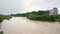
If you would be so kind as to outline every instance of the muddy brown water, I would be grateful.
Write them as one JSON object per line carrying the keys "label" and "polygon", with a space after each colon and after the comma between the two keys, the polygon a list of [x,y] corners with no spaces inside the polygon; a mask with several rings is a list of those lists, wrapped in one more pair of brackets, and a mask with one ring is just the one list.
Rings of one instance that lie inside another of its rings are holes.
{"label": "muddy brown water", "polygon": [[43,22],[39,21],[32,21],[28,19],[25,17],[13,17],[12,19],[8,20],[4,20],[2,23],[2,31],[4,31],[4,34],[60,34],[60,24],[58,22],[54,23]]}

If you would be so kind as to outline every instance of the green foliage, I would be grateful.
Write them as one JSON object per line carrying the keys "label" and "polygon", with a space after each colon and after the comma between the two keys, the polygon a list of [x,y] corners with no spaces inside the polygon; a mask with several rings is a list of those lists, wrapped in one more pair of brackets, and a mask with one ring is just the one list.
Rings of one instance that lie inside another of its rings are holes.
{"label": "green foliage", "polygon": [[49,15],[48,12],[40,11],[36,12],[32,13],[32,11],[28,16],[27,14],[27,18],[31,20],[35,20],[46,21],[53,22],[57,21],[60,22],[60,15]]}
{"label": "green foliage", "polygon": [[8,20],[12,17],[5,15],[1,15],[0,13],[0,21],[1,23],[4,19],[8,19]]}
{"label": "green foliage", "polygon": [[18,14],[12,14],[9,16],[20,17],[25,17],[27,15],[25,13],[21,14],[20,13]]}
{"label": "green foliage", "polygon": [[3,31],[1,31],[0,34],[3,34]]}
{"label": "green foliage", "polygon": [[38,10],[40,11],[34,11],[25,13],[13,14],[9,15],[12,16],[16,17],[14,16],[19,17],[25,17],[29,15],[30,14],[39,15],[43,15],[44,13],[47,14],[49,13],[46,11],[42,11]]}
{"label": "green foliage", "polygon": [[55,21],[60,22],[60,15],[49,15],[49,11],[44,11],[40,10],[38,11],[34,11],[26,13],[18,14],[13,14],[10,16],[17,16],[22,17],[26,17],[31,20],[37,20],[44,21],[55,22]]}
{"label": "green foliage", "polygon": [[26,17],[29,18],[31,20],[39,20],[39,16],[38,15],[30,14]]}
{"label": "green foliage", "polygon": [[39,10],[37,13],[37,15],[49,14],[49,11],[43,11]]}

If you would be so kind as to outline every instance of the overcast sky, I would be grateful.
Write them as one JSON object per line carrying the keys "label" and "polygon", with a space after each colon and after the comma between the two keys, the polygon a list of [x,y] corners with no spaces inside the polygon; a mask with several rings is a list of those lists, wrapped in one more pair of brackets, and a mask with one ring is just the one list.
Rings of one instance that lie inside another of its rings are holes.
{"label": "overcast sky", "polygon": [[[58,9],[60,9],[60,0],[0,0],[0,14],[13,14],[14,13],[15,14],[15,13],[21,13],[21,12],[30,12],[30,11],[37,11],[37,10],[47,10],[47,9],[50,9],[54,7],[57,7]],[[60,11],[60,10],[59,11]],[[60,13],[60,12],[59,12]]]}

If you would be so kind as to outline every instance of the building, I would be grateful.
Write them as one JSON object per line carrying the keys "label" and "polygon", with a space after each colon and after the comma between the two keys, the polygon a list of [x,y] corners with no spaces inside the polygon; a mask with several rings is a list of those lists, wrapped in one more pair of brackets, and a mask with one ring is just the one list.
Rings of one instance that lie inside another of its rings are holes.
{"label": "building", "polygon": [[58,9],[56,8],[52,8],[54,9],[49,10],[49,14],[52,15],[57,15],[58,13]]}

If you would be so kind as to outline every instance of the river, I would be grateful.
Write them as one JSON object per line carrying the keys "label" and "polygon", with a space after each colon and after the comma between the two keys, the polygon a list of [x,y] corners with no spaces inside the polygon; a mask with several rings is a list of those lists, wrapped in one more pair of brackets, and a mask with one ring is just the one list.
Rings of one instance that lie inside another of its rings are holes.
{"label": "river", "polygon": [[54,23],[45,22],[37,21],[30,20],[25,17],[13,17],[12,19],[8,20],[4,20],[2,23],[2,30],[4,33],[5,34],[60,34],[60,24],[58,22]]}

